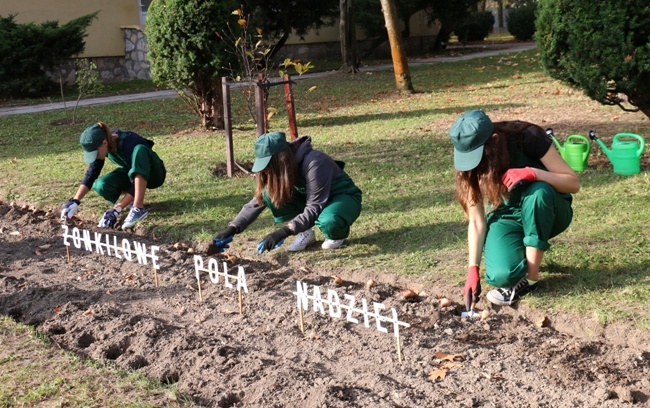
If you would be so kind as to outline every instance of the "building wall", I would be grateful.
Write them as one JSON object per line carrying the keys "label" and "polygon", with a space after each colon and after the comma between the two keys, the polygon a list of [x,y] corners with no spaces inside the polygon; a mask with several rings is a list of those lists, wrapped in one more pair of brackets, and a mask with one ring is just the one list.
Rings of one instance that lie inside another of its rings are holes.
{"label": "building wall", "polygon": [[138,0],[0,0],[0,15],[5,16],[16,13],[15,21],[19,23],[26,23],[33,22],[40,23],[47,21],[55,20],[62,24],[79,17],[100,10],[98,18],[93,21],[87,31],[85,52],[80,57],[123,57],[125,53],[125,45],[121,26],[139,26],[139,15]]}

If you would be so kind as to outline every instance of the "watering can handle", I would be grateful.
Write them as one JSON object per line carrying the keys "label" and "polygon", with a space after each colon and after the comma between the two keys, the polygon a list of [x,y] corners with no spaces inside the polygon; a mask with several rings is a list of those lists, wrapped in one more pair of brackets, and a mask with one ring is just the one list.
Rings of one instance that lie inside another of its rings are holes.
{"label": "watering can handle", "polygon": [[590,130],[589,133],[589,138],[592,140],[596,140],[598,139],[594,131],[592,130]]}
{"label": "watering can handle", "polygon": [[640,157],[643,152],[645,148],[645,139],[639,135],[638,134],[630,133],[619,133],[615,135],[613,139],[613,143],[619,141],[617,140],[621,137],[625,137],[634,138],[638,140],[639,142],[639,149],[637,150],[636,155]]}
{"label": "watering can handle", "polygon": [[591,144],[589,143],[589,139],[581,135],[575,134],[567,137],[566,141],[567,143],[571,141],[571,139],[577,139],[583,141],[586,145],[587,148],[585,154],[585,158],[589,153],[591,148]]}

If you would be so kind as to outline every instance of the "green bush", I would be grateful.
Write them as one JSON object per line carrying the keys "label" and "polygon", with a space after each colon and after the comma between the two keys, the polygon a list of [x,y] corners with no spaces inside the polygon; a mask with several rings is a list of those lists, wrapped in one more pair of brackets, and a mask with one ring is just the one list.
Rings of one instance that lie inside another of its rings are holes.
{"label": "green bush", "polygon": [[508,31],[511,34],[517,39],[523,41],[532,39],[535,32],[535,14],[537,7],[537,3],[530,3],[526,5],[518,8],[511,9],[506,19],[506,23]]}
{"label": "green bush", "polygon": [[233,10],[237,10],[238,5],[234,0],[218,1],[157,0],[151,3],[147,16],[148,57],[151,64],[151,74],[155,83],[177,90],[183,101],[201,118],[203,126],[208,129],[217,128],[224,129],[221,83],[221,77],[229,72],[228,67],[237,63],[234,53],[228,51],[226,43],[221,40],[218,33],[225,31],[232,18]]}
{"label": "green bush", "polygon": [[0,16],[0,77],[0,97],[37,96],[53,89],[56,85],[46,76],[46,71],[56,69],[67,59],[82,52],[85,47],[86,29],[99,12],[95,12],[72,20],[60,27],[58,21],[48,21],[41,24],[32,23],[24,24],[19,24],[14,21],[15,15],[10,15],[6,17]]}
{"label": "green bush", "polygon": [[482,41],[492,32],[495,21],[493,14],[487,11],[485,12],[480,12],[472,13],[455,31],[459,41],[467,42],[468,41]]}
{"label": "green bush", "polygon": [[536,25],[536,38],[540,53],[540,58],[548,73],[553,77],[583,90],[591,98],[605,105],[617,105],[625,110],[640,110],[650,118],[650,33],[650,8],[645,0],[599,0],[597,8],[591,0],[546,0],[538,5]]}

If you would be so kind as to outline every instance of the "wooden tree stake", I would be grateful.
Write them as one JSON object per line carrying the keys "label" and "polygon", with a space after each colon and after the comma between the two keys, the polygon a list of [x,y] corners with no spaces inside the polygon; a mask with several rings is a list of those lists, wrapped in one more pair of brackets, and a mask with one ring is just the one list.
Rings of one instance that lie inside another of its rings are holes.
{"label": "wooden tree stake", "polygon": [[71,260],[70,259],[70,255],[69,246],[66,246],[67,259],[67,263],[70,264]]}
{"label": "wooden tree stake", "polygon": [[239,289],[238,292],[239,309],[239,313],[242,314],[243,314],[242,294],[242,293],[241,289]]}
{"label": "wooden tree stake", "polygon": [[155,283],[155,284],[156,289],[159,285],[159,282],[156,268],[155,267],[153,268]]}

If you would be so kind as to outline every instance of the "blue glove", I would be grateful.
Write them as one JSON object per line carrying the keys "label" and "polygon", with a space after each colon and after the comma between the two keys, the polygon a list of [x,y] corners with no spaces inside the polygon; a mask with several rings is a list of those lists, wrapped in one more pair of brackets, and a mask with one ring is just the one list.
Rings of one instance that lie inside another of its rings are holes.
{"label": "blue glove", "polygon": [[60,219],[64,221],[68,218],[72,218],[76,211],[80,203],[80,201],[76,199],[72,198],[71,197],[63,206],[63,207]]}
{"label": "blue glove", "polygon": [[225,249],[229,248],[229,243],[233,241],[234,236],[232,235],[225,238],[219,239],[221,238],[215,238],[213,242],[215,247],[216,247],[218,253],[222,253]]}
{"label": "blue glove", "polygon": [[103,228],[114,228],[117,223],[119,215],[122,209],[118,206],[114,207],[114,208],[107,210],[104,214],[102,218],[99,222],[98,227]]}
{"label": "blue glove", "polygon": [[214,237],[213,242],[209,246],[208,251],[208,255],[216,253],[221,253],[225,251],[225,249],[229,248],[229,243],[233,241],[234,236],[237,232],[237,228],[233,226],[229,226],[226,230],[220,233]]}
{"label": "blue glove", "polygon": [[258,244],[257,249],[258,253],[261,254],[265,251],[269,251],[282,245],[286,237],[288,237],[292,232],[287,226],[283,226],[285,227],[279,229],[268,235]]}

